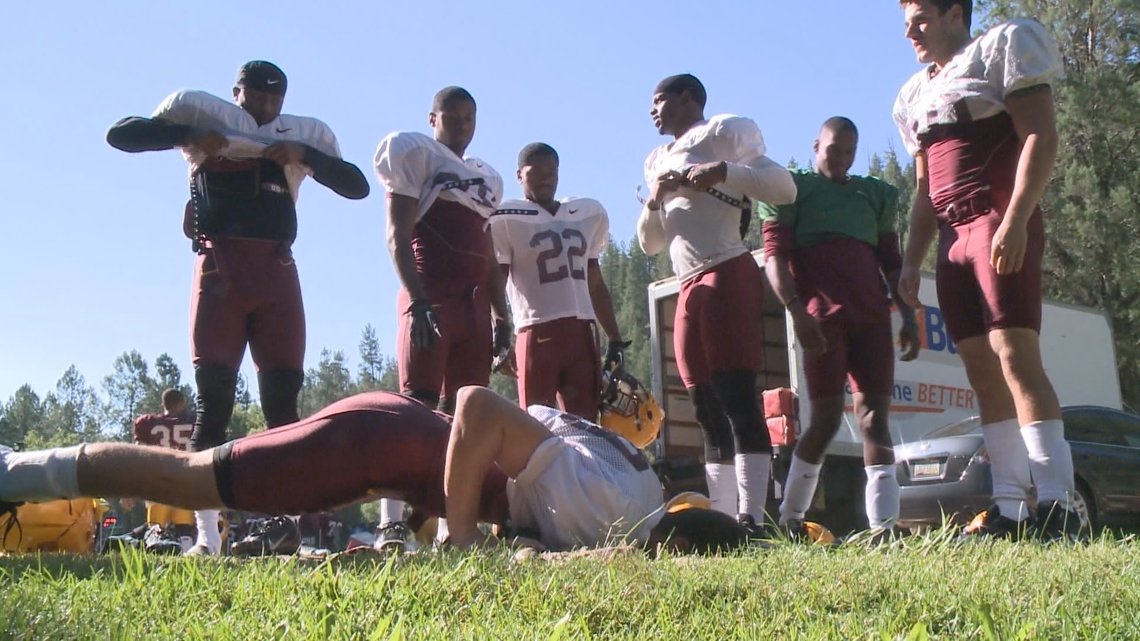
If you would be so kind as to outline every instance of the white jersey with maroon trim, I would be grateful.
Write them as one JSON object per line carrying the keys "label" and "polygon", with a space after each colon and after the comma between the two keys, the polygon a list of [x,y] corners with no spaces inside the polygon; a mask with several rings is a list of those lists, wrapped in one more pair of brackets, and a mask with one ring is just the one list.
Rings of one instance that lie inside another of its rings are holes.
{"label": "white jersey with maroon trim", "polygon": [[1063,70],[1061,58],[1056,42],[1039,22],[1023,19],[1008,22],[992,28],[971,42],[939,71],[932,64],[912,76],[899,92],[895,103],[893,116],[908,151],[912,156],[921,149],[920,137],[936,125],[947,125],[981,120],[1006,112],[1005,99],[1010,93],[1037,85],[1050,84],[1062,76]]}
{"label": "white jersey with maroon trim", "polygon": [[542,543],[556,551],[583,546],[591,547],[622,542],[640,544],[647,540],[652,529],[662,518],[664,501],[661,483],[642,452],[620,436],[586,420],[548,407],[535,405],[528,408],[528,413],[546,426],[556,437],[540,444],[522,472],[506,483],[512,526],[538,529]]}
{"label": "white jersey with maroon trim", "polygon": [[426,135],[414,132],[393,132],[380,141],[374,156],[374,169],[386,192],[416,198],[419,202],[417,221],[425,214],[437,198],[458,203],[488,219],[502,199],[503,184],[501,176],[488,164],[476,158],[461,158],[443,144]]}
{"label": "white jersey with maroon trim", "polygon": [[553,214],[537,204],[527,200],[510,200],[503,203],[491,218],[491,228],[497,262],[510,267],[508,294],[516,329],[561,318],[578,318],[591,321],[596,318],[589,292],[587,267],[590,260],[598,260],[608,241],[609,225],[607,212],[598,201],[586,198],[566,198]]}
{"label": "white jersey with maroon trim", "polygon": [[[263,150],[276,142],[289,141],[304,143],[329,156],[342,158],[336,138],[330,128],[319,119],[283,114],[260,127],[252,115],[236,104],[202,91],[181,90],[168,96],[155,110],[151,117],[177,124],[218,131],[226,136],[229,142],[218,154],[236,160],[261,157]],[[297,199],[301,182],[313,172],[303,165],[290,165],[284,169],[293,199]],[[190,148],[183,148],[182,153],[190,164],[192,173],[210,158]]]}
{"label": "white jersey with maroon trim", "polygon": [[[718,264],[747,252],[739,231],[742,207],[749,207],[745,194],[722,184],[717,186],[715,194],[684,187],[672,192],[662,204],[661,217],[674,270],[681,281],[694,276]],[[675,141],[658,147],[649,154],[643,166],[647,185],[653,185],[657,177],[668,171],[682,171],[693,165],[721,161],[745,165],[764,156],[766,149],[762,134],[756,124],[748,118],[730,115],[717,115],[697,124]]]}

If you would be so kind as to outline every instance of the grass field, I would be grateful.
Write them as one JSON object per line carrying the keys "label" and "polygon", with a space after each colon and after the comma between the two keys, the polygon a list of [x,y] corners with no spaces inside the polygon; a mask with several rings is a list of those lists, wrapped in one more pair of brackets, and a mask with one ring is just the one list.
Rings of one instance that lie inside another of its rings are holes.
{"label": "grass field", "polygon": [[99,557],[15,556],[0,558],[0,639],[494,639],[628,639],[651,640],[732,639],[1140,639],[1140,541],[1107,537],[1080,546],[995,543],[958,545],[939,532],[876,548],[850,546],[833,549],[786,544],[722,558],[668,558],[653,561],[633,552],[609,560],[515,561],[509,552],[424,554],[385,561],[348,559],[317,562],[280,558],[247,560],[152,557],[136,552]]}

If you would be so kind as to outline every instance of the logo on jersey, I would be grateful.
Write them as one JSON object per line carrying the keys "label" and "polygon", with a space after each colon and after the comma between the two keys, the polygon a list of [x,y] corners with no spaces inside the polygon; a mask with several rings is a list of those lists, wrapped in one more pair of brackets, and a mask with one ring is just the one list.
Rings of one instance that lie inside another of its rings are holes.
{"label": "logo on jersey", "polygon": [[569,209],[569,214],[573,215],[574,214],[575,214],[580,210],[576,209]]}
{"label": "logo on jersey", "polygon": [[292,128],[283,128],[285,129],[279,128],[275,128],[276,133],[284,133],[288,132],[292,130]]}

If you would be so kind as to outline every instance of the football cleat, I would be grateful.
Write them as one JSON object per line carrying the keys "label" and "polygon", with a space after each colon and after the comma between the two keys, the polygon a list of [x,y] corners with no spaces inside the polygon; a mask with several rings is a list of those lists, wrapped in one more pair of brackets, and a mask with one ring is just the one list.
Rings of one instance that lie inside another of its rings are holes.
{"label": "football cleat", "polygon": [[1059,542],[1076,542],[1083,536],[1083,525],[1079,515],[1076,511],[1066,508],[1056,501],[1039,503],[1036,510],[1037,520],[1028,532],[1029,536],[1042,542],[1052,543]]}
{"label": "football cleat", "polygon": [[377,551],[394,553],[411,552],[418,550],[419,546],[412,531],[404,521],[394,521],[381,526],[377,529],[376,538],[373,546]]}
{"label": "football cleat", "polygon": [[1032,527],[1032,522],[1028,519],[1021,522],[1001,515],[999,507],[995,505],[975,516],[963,530],[958,539],[963,542],[988,538],[993,539],[1004,539],[1012,541],[1016,541],[1026,536],[1028,530]]}
{"label": "football cleat", "polygon": [[268,519],[254,526],[245,538],[232,544],[231,553],[236,556],[292,555],[298,551],[301,541],[300,532],[296,523],[290,518],[283,516],[276,516]]}
{"label": "football cleat", "polygon": [[154,525],[145,532],[142,540],[144,550],[150,553],[178,555],[182,553],[182,546],[179,540],[170,532],[158,525]]}
{"label": "football cleat", "polygon": [[619,366],[612,371],[603,371],[603,385],[600,421],[601,426],[623,437],[639,448],[645,448],[655,441],[659,433],[663,420],[663,413],[656,399],[636,378]]}

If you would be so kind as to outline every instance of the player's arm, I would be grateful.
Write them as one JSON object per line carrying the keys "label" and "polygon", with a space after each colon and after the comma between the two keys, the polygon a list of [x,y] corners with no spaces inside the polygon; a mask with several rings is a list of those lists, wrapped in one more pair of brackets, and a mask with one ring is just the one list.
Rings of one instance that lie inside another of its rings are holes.
{"label": "player's arm", "polygon": [[486,284],[490,301],[493,332],[492,345],[492,371],[499,371],[509,376],[515,375],[514,359],[510,356],[513,333],[506,293],[506,288],[509,271],[509,265],[498,264],[491,227],[486,230],[487,256],[491,265],[487,272]]}
{"label": "player's arm", "polygon": [[916,193],[911,210],[907,241],[898,282],[899,295],[905,303],[915,309],[921,305],[918,299],[919,271],[936,233],[938,225],[933,205],[930,198],[928,169],[926,157],[922,151],[915,155]]}
{"label": "player's arm", "polygon": [[684,178],[680,173],[672,170],[659,175],[651,185],[649,198],[644,201],[642,210],[637,222],[637,230],[638,240],[642,250],[645,254],[650,256],[658,254],[666,247],[667,243],[662,217],[665,198],[683,184]]}
{"label": "player's arm", "polygon": [[877,217],[878,244],[876,248],[876,255],[882,272],[887,283],[892,299],[902,318],[902,327],[899,334],[899,341],[904,349],[901,359],[905,361],[913,360],[917,355],[919,347],[915,311],[902,297],[899,292],[899,279],[901,274],[902,260],[897,223],[898,189],[879,181],[869,183],[876,187],[879,194]]}
{"label": "player's arm", "polygon": [[826,341],[818,321],[808,311],[804,302],[797,293],[795,281],[790,268],[790,260],[795,243],[794,232],[794,206],[782,206],[778,209],[761,203],[761,214],[764,220],[762,228],[765,253],[765,273],[776,296],[791,316],[795,333],[805,351],[811,353],[824,353],[827,348]]}
{"label": "player's arm", "polygon": [[343,197],[351,199],[361,199],[367,196],[370,189],[367,180],[357,166],[340,158],[325,153],[310,145],[297,141],[278,141],[263,150],[262,156],[271,159],[283,167],[295,164],[302,164],[309,168],[314,179]]}
{"label": "player's arm", "polygon": [[493,464],[514,479],[524,470],[538,446],[553,436],[547,428],[513,403],[485,388],[468,386],[458,390],[456,408],[445,461],[444,485],[445,507],[452,545],[463,548],[474,547],[481,539],[476,524],[479,511],[480,495],[487,469]]}
{"label": "player's arm", "polygon": [[131,153],[166,150],[178,147],[199,147],[206,151],[211,151],[204,143],[209,136],[221,137],[222,143],[214,152],[226,144],[226,138],[217,132],[199,130],[189,125],[177,124],[158,118],[136,117],[127,117],[116,122],[107,132],[106,139],[109,144],[119,150]]}
{"label": "player's arm", "polygon": [[416,269],[415,259],[412,247],[412,239],[417,219],[419,198],[392,193],[388,195],[387,245],[398,279],[413,301],[427,298]]}
{"label": "player's arm", "polygon": [[651,256],[658,254],[665,248],[666,244],[664,228],[661,217],[662,213],[660,208],[651,208],[648,203],[642,207],[637,223],[637,234],[640,247],[645,254]]}
{"label": "player's arm", "polygon": [[489,226],[485,232],[486,244],[486,254],[492,267],[487,270],[487,281],[488,293],[491,306],[491,312],[494,325],[505,324],[510,325],[510,312],[508,307],[506,295],[507,273],[502,269],[494,268],[498,263],[493,243],[491,231]]}
{"label": "player's arm", "polygon": [[340,196],[350,199],[362,199],[370,194],[370,186],[362,171],[355,165],[344,160],[327,154],[307,144],[301,162],[311,169],[313,179],[332,190]]}
{"label": "player's arm", "polygon": [[1050,85],[1044,84],[1013,92],[1006,97],[1005,104],[1022,144],[1010,201],[993,241],[991,263],[1000,275],[1018,272],[1023,264],[1028,238],[1026,227],[1045,191],[1055,163],[1058,145],[1053,96]]}
{"label": "player's arm", "polygon": [[595,259],[590,259],[587,264],[587,282],[593,308],[598,322],[606,334],[610,342],[622,342],[622,337],[616,319],[611,296],[601,271],[599,261]]}

